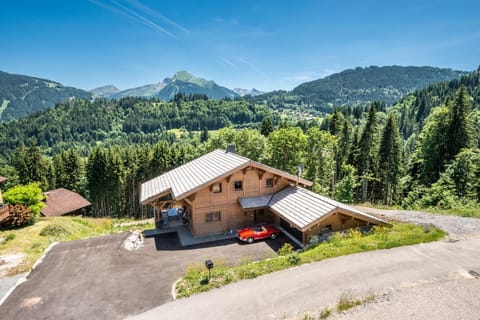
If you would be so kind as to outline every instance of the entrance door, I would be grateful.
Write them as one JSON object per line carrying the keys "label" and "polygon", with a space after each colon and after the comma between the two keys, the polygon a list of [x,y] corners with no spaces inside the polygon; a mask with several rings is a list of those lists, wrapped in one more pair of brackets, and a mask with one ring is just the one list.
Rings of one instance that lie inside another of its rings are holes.
{"label": "entrance door", "polygon": [[258,210],[254,210],[254,223],[266,223],[267,221],[267,219],[265,209],[256,209]]}

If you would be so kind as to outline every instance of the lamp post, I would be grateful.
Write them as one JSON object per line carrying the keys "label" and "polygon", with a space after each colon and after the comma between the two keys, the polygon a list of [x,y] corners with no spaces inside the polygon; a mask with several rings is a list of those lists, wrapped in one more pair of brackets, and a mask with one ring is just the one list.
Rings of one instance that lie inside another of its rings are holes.
{"label": "lamp post", "polygon": [[211,272],[210,274],[212,268],[214,267],[213,262],[210,260],[206,260],[205,263],[206,268],[207,268],[209,273],[208,277],[208,281],[209,280],[211,276]]}

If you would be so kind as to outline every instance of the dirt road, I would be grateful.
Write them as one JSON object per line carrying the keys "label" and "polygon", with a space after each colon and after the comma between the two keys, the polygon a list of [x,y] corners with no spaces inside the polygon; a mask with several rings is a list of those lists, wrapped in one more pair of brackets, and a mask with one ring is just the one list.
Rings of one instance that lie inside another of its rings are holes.
{"label": "dirt road", "polygon": [[455,216],[451,215],[440,215],[416,211],[402,210],[384,210],[360,206],[354,206],[359,210],[363,211],[388,220],[402,221],[425,225],[426,224],[432,224],[444,230],[448,233],[448,238],[452,240],[469,239],[480,239],[480,219]]}

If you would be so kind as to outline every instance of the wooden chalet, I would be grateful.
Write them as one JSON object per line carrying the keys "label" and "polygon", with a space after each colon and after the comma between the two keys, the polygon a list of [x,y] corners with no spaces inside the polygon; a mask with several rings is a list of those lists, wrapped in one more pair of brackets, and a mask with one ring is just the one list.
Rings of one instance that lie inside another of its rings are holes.
{"label": "wooden chalet", "polygon": [[266,222],[277,226],[290,237],[300,244],[307,244],[311,236],[324,232],[325,230],[334,231],[371,224],[376,225],[387,225],[386,222],[328,198],[319,195],[304,188],[311,186],[312,182],[236,154],[233,150],[215,150],[146,182],[141,185],[141,204],[154,206],[156,223],[162,219],[161,213],[172,207],[181,207],[184,212],[184,218],[189,225],[191,231],[194,236],[201,236],[233,230],[257,223]]}

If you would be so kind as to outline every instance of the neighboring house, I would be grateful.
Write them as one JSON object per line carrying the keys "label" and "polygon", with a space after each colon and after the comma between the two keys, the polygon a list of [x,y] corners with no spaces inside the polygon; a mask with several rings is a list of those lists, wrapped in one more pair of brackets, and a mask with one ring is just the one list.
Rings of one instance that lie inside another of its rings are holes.
{"label": "neighboring house", "polygon": [[157,223],[161,218],[158,212],[174,206],[184,207],[191,232],[195,236],[201,236],[233,230],[256,223],[266,222],[280,227],[282,231],[302,244],[307,244],[311,236],[327,231],[334,231],[366,225],[389,225],[384,221],[303,188],[311,186],[312,182],[288,173],[238,155],[233,151],[215,150],[142,184],[140,202],[144,205],[152,205],[157,213],[155,219]]}
{"label": "neighboring house", "polygon": [[61,188],[45,192],[44,191],[45,199],[45,206],[41,210],[41,214],[47,217],[67,215],[80,215],[84,213],[86,207],[90,206],[91,203],[78,194],[74,192],[64,188]]}
{"label": "neighboring house", "polygon": [[[0,177],[0,185],[8,180],[8,178],[1,176]],[[1,188],[0,189],[0,207],[1,205],[2,203],[3,205],[3,200]]]}
{"label": "neighboring house", "polygon": [[[4,205],[3,200],[1,188],[0,188],[0,221],[2,220],[9,215],[9,210],[8,205]],[[8,180],[6,177],[0,176],[0,187],[1,187],[1,184]]]}

